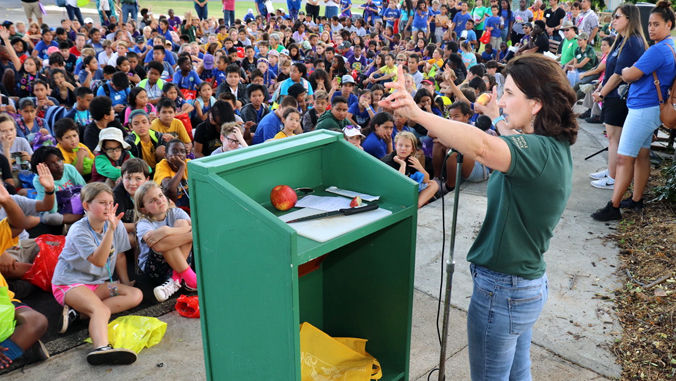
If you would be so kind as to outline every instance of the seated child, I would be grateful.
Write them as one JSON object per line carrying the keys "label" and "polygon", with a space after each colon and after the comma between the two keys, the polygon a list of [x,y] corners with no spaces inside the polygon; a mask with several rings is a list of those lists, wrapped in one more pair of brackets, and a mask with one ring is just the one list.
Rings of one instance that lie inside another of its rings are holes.
{"label": "seated child", "polygon": [[132,111],[136,109],[140,109],[145,110],[148,114],[150,118],[154,120],[156,116],[156,110],[153,104],[149,103],[148,94],[144,88],[140,87],[135,87],[129,92],[128,104],[129,104],[125,111],[124,116],[124,121],[123,125],[129,130],[129,116]]}
{"label": "seated child", "polygon": [[151,169],[151,173],[155,172],[155,167],[158,162],[164,158],[165,151],[165,147],[161,138],[162,134],[151,129],[148,114],[143,110],[135,110],[131,112],[129,120],[131,125],[132,131],[127,137],[125,141],[130,144],[130,152],[133,156],[141,159],[147,163]]}
{"label": "seated child", "polygon": [[[8,290],[8,295],[14,307],[14,315],[16,323],[13,334],[0,343],[0,370],[29,351],[39,360],[45,360],[49,358],[49,354],[43,344],[38,340],[47,332],[48,322],[45,316],[17,300],[14,293]],[[20,242],[16,236],[25,228],[26,217],[22,211],[4,187],[0,186],[0,204],[7,215],[0,223],[0,252],[8,249]],[[0,287],[8,287],[5,278],[0,273]]]}
{"label": "seated child", "polygon": [[114,202],[118,205],[118,210],[124,213],[121,223],[122,222],[128,234],[131,247],[134,250],[135,266],[138,266],[138,260],[139,248],[136,236],[136,218],[134,202],[134,197],[136,192],[139,187],[149,180],[150,173],[150,169],[147,163],[140,159],[136,158],[131,158],[122,164],[120,169],[122,180],[113,189]]}
{"label": "seated child", "polygon": [[191,159],[186,159],[187,151],[184,143],[178,139],[173,139],[166,143],[166,158],[158,163],[155,170],[154,181],[161,186],[168,198],[175,203],[177,207],[185,210],[189,213],[190,208],[189,201],[188,185],[187,181],[188,177],[187,162]]}
{"label": "seated child", "polygon": [[94,161],[94,156],[87,146],[86,146],[79,141],[79,130],[76,124],[72,119],[66,118],[57,121],[54,126],[57,141],[58,141],[57,147],[61,152],[64,158],[64,163],[73,165],[81,176],[86,180],[91,179],[92,169],[92,165]]}
{"label": "seated child", "polygon": [[224,123],[221,129],[220,137],[222,144],[222,146],[215,149],[210,155],[213,156],[225,152],[241,148],[248,147],[248,145],[244,139],[242,131],[236,122],[231,122],[227,123]]}
{"label": "seated child", "polygon": [[318,121],[319,116],[321,116],[326,110],[328,106],[328,101],[329,97],[327,92],[323,90],[319,90],[314,93],[315,100],[314,101],[314,107],[308,110],[303,116],[302,120],[303,132],[307,132],[314,131]]}
{"label": "seated child", "polygon": [[[192,248],[192,229],[190,217],[182,209],[171,207],[169,201],[156,183],[149,181],[138,187],[134,198],[136,214],[139,219],[136,230],[141,253],[139,257],[139,268],[159,285],[154,290],[154,295],[159,302],[165,301],[182,286],[190,291],[195,291],[197,287],[196,274],[190,267],[193,263]],[[177,146],[183,144],[177,140]]]}
{"label": "seated child", "polygon": [[300,112],[296,109],[288,108],[283,112],[282,122],[283,126],[282,130],[277,133],[273,138],[273,140],[294,136],[294,132],[300,125]]}
{"label": "seated child", "polygon": [[82,204],[87,216],[71,226],[66,237],[66,243],[59,257],[52,280],[52,289],[55,299],[64,307],[61,320],[57,327],[60,333],[65,333],[69,326],[82,318],[89,318],[89,330],[94,350],[87,355],[87,362],[92,365],[117,364],[131,364],[137,360],[136,352],[122,348],[111,348],[108,338],[108,325],[111,315],[136,307],[143,300],[143,294],[139,289],[113,281],[113,270],[117,271],[121,279],[121,270],[126,271],[126,261],[119,260],[130,247],[127,232],[120,222],[122,215],[114,204],[112,191],[107,185],[100,183],[90,183],[82,189]]}
{"label": "seated child", "polygon": [[[69,164],[64,164],[64,159],[61,150],[55,147],[44,146],[37,149],[34,154],[31,161],[31,169],[37,174],[37,168],[40,163],[45,164],[50,171],[54,180],[54,187],[53,192],[64,190],[77,185],[85,186],[86,184],[84,179],[75,168],[75,167]],[[55,203],[49,213],[57,213],[62,214],[62,219],[61,223],[71,224],[81,219],[83,214],[60,213],[57,203]],[[45,187],[40,181],[39,177],[33,178],[33,185],[37,193],[36,200],[42,200],[45,198],[47,191]]]}
{"label": "seated child", "polygon": [[401,132],[395,136],[395,150],[383,158],[381,160],[395,169],[397,169],[403,174],[418,182],[419,186],[419,190],[418,209],[423,206],[434,197],[438,189],[437,183],[431,180],[429,174],[415,156],[418,144],[418,140],[412,132]]}
{"label": "seated child", "polygon": [[112,100],[108,97],[104,96],[96,96],[90,103],[89,108],[93,121],[89,125],[85,126],[83,142],[91,151],[94,151],[99,141],[99,134],[101,130],[110,127],[118,128],[126,136],[127,132],[119,121],[115,118],[115,112],[113,108]]}
{"label": "seated child", "polygon": [[194,120],[193,124],[197,123],[198,124],[204,121],[208,118],[208,112],[217,100],[213,95],[213,90],[211,86],[208,82],[201,82],[197,87],[197,96],[194,103],[195,110],[195,114],[193,117]]}
{"label": "seated child", "polygon": [[89,110],[89,105],[94,97],[93,92],[89,87],[78,87],[75,91],[76,103],[72,109],[65,115],[65,118],[73,119],[78,126],[79,133],[84,137],[84,132],[85,126],[89,125],[92,121],[91,114]]}
{"label": "seated child", "polygon": [[386,112],[380,112],[373,117],[370,122],[369,128],[365,130],[365,135],[366,137],[363,142],[363,147],[366,152],[378,159],[380,159],[393,152],[392,136],[394,125],[392,115]]}
{"label": "seated child", "polygon": [[[182,96],[176,84],[169,82],[164,84],[163,90],[163,94],[162,98],[167,97],[165,98],[171,99],[175,103],[177,110],[176,115],[189,114],[193,112],[194,106],[189,102],[193,101],[186,101]],[[154,104],[158,105],[157,104],[161,98]]]}
{"label": "seated child", "polygon": [[40,133],[43,135],[47,135],[51,134],[50,127],[45,119],[36,116],[37,109],[34,101],[30,98],[24,98],[19,101],[19,117],[15,119],[17,128],[16,132],[16,136],[24,138],[31,143],[36,133]]}
{"label": "seated child", "polygon": [[151,129],[162,134],[162,140],[166,143],[173,139],[180,139],[186,146],[187,152],[191,152],[192,148],[191,140],[182,122],[174,117],[176,112],[176,106],[174,102],[167,98],[163,98],[157,103],[158,117],[151,124]]}
{"label": "seated child", "polygon": [[12,171],[17,171],[23,169],[29,169],[28,164],[30,162],[33,151],[30,144],[25,138],[17,137],[17,134],[14,122],[8,114],[0,114],[0,143],[0,153],[4,155],[12,166]]}
{"label": "seated child", "polygon": [[97,153],[92,170],[92,181],[101,182],[105,182],[110,186],[114,186],[122,174],[120,168],[125,161],[133,157],[129,151],[131,147],[123,138],[121,131],[115,128],[106,128],[100,132],[100,141],[96,148]]}
{"label": "seated child", "polygon": [[361,144],[365,137],[361,132],[360,126],[349,125],[345,127],[344,126],[343,131],[344,137],[349,143],[362,150],[364,149]]}

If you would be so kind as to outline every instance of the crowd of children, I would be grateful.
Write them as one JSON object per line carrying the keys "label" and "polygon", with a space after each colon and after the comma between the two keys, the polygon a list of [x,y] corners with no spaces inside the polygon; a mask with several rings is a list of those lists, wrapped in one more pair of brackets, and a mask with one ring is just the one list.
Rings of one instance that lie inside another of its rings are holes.
{"label": "crowd of children", "polygon": [[[154,296],[162,303],[181,288],[192,291],[198,289],[193,266],[187,161],[322,129],[340,131],[350,143],[419,183],[419,208],[454,189],[457,154],[437,141],[425,128],[379,104],[388,93],[385,83],[397,80],[397,67],[403,68],[407,86],[419,107],[431,113],[472,124],[478,119],[473,106],[480,93],[502,96],[504,77],[499,72],[509,58],[507,40],[531,47],[532,14],[515,18],[508,0],[468,3],[451,0],[368,1],[359,7],[341,0],[341,14],[323,18],[312,3],[307,14],[296,8],[269,14],[263,6],[242,19],[205,17],[206,3],[196,3],[201,15],[156,17],[143,8],[140,22],[130,19],[125,22],[106,12],[102,24],[64,20],[55,28],[42,24],[5,21],[0,28],[0,104],[0,169],[5,187],[0,187],[0,202],[7,217],[0,224],[0,242],[5,253],[0,257],[0,284],[22,278],[16,268],[24,268],[30,260],[9,255],[24,228],[32,237],[47,233],[62,234],[67,226],[66,243],[52,279],[54,297],[63,307],[62,320],[54,323],[62,333],[78,319],[88,319],[94,350],[86,357],[90,364],[130,364],[137,358],[132,351],[110,348],[106,328],[111,315],[137,306],[144,297],[127,273],[127,254],[140,271],[155,282]],[[14,360],[30,349],[43,358],[48,355],[38,340],[47,327],[44,316],[15,300],[18,330],[0,346],[10,349],[0,359]],[[485,181],[492,170],[466,159],[462,167],[463,181]],[[491,34],[488,44],[478,41],[483,33]],[[31,326],[31,334],[22,336],[22,326]],[[488,133],[495,133],[490,125],[480,127]],[[18,205],[29,205],[33,208],[22,212]]]}

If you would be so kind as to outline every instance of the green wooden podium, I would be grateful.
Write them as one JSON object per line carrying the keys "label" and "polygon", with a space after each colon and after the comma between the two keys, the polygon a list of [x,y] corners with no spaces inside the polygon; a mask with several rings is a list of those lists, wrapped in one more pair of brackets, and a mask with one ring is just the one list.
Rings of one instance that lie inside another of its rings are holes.
{"label": "green wooden podium", "polygon": [[[346,142],[341,134],[327,131],[317,131],[189,162],[189,184],[206,370],[208,380],[275,380],[284,381],[301,380],[299,324],[307,321],[334,337],[355,337],[368,339],[366,350],[381,362],[384,380],[408,380],[413,294],[418,185],[396,171]],[[313,188],[316,195],[329,195],[324,190],[330,186],[381,196],[378,202],[381,208],[391,211],[391,215],[326,242],[318,242],[298,235],[294,229],[276,217],[282,214],[269,204],[270,189],[279,184]],[[323,263],[314,271],[299,278],[298,267],[322,256]]]}

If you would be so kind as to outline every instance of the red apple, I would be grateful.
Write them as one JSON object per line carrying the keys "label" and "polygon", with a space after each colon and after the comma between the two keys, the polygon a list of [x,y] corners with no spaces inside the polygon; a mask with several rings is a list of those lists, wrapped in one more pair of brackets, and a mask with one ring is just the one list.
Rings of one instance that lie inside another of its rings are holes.
{"label": "red apple", "polygon": [[295,206],[298,199],[296,192],[290,187],[286,185],[278,185],[271,190],[270,197],[271,204],[277,209],[281,211],[285,211],[290,209]]}
{"label": "red apple", "polygon": [[355,196],[351,201],[350,203],[350,207],[357,207],[361,205],[362,205],[362,200],[359,196]]}

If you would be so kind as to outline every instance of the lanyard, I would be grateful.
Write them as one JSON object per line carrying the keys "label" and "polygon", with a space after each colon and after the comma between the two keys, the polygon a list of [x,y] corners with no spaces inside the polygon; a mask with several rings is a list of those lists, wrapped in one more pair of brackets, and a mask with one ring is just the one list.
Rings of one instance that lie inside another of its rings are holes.
{"label": "lanyard", "polygon": [[[113,281],[113,277],[110,265],[110,255],[109,255],[106,261],[106,267],[109,275],[109,279],[112,284]],[[97,237],[96,233],[93,229],[89,221],[87,221],[88,225],[88,227],[94,238],[96,246],[100,246],[100,243]],[[107,222],[105,222],[104,224],[103,233],[101,234],[105,235],[107,228]]]}

